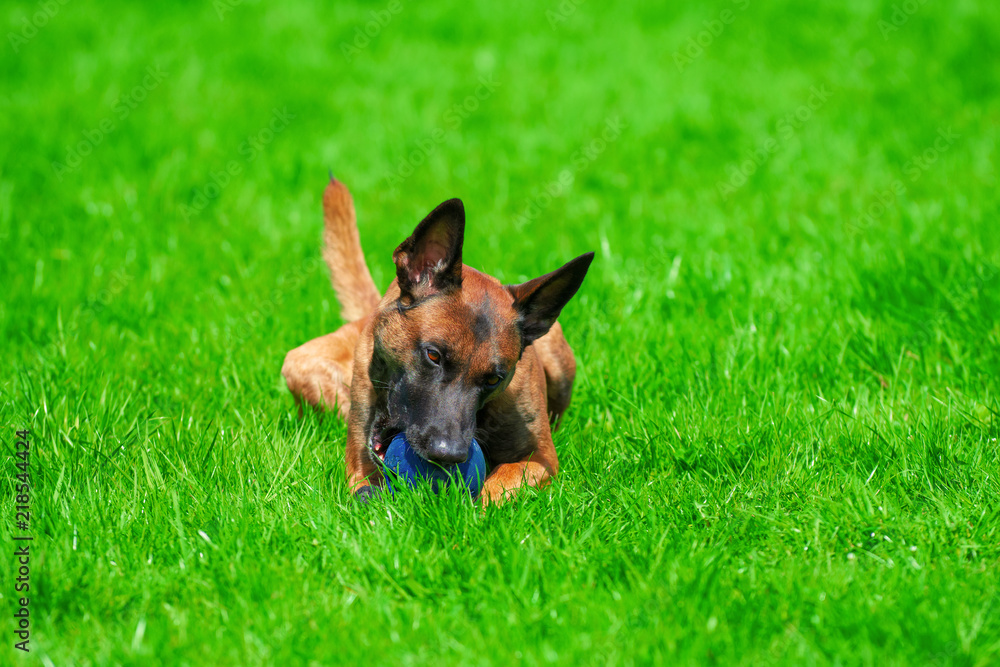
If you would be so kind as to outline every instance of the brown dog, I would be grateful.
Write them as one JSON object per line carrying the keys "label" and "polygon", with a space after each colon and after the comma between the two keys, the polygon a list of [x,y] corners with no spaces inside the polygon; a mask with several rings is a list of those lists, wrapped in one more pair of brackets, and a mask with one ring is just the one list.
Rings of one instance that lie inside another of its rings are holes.
{"label": "brown dog", "polygon": [[491,470],[480,493],[484,504],[511,498],[522,484],[542,487],[559,471],[551,431],[569,405],[576,363],[556,318],[581,285],[594,255],[585,253],[554,272],[512,287],[461,263],[465,216],[461,200],[447,200],[428,215],[393,253],[398,275],[381,298],[362,255],[351,194],[343,184],[333,179],[324,193],[325,256],[346,324],[333,333],[315,339],[287,353],[282,373],[301,410],[303,401],[319,409],[335,409],[349,422],[346,458],[348,480],[355,495],[363,499],[384,483],[380,463],[393,436],[404,431],[412,448],[425,459],[448,465],[466,460],[474,436],[479,441]]}

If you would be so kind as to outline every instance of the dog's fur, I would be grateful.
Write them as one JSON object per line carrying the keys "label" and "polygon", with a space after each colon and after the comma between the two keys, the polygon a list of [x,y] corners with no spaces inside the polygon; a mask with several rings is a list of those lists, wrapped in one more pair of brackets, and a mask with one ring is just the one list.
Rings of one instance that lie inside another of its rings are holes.
{"label": "dog's fur", "polygon": [[559,470],[551,433],[569,404],[576,367],[574,357],[555,318],[580,287],[594,254],[581,255],[556,271],[519,285],[503,286],[498,280],[461,263],[465,218],[462,202],[453,198],[434,209],[393,253],[398,275],[381,298],[362,255],[352,198],[346,186],[333,178],[324,193],[325,257],[347,325],[288,352],[281,371],[301,410],[303,405],[335,410],[349,423],[346,456],[348,481],[353,492],[363,499],[384,483],[379,462],[393,436],[403,431],[414,450],[426,459],[446,464],[466,460],[473,436],[479,441],[491,470],[480,494],[484,504],[511,498],[522,485],[544,486]]}

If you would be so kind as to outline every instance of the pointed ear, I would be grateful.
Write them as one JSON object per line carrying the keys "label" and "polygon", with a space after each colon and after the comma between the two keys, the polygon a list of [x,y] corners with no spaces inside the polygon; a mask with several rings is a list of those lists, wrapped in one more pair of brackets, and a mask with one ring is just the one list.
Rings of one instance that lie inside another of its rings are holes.
{"label": "pointed ear", "polygon": [[419,223],[411,236],[398,246],[393,256],[397,269],[397,280],[403,295],[415,300],[435,293],[462,286],[462,251],[465,221],[464,207],[460,199],[455,198],[440,204]]}
{"label": "pointed ear", "polygon": [[555,322],[562,309],[580,288],[595,254],[591,252],[580,256],[555,271],[522,284],[505,287],[514,297],[514,308],[519,312],[523,343],[527,345],[546,334]]}

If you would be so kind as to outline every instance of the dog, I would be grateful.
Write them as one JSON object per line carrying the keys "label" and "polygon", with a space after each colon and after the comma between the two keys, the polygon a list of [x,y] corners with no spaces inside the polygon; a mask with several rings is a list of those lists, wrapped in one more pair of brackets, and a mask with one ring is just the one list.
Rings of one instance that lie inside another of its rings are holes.
{"label": "dog", "polygon": [[319,411],[335,411],[347,421],[346,468],[350,490],[362,502],[385,486],[381,462],[393,437],[402,431],[418,456],[445,465],[466,461],[474,436],[480,444],[490,469],[478,499],[485,505],[510,500],[523,486],[544,487],[559,471],[552,434],[569,405],[576,371],[575,358],[556,318],[582,284],[594,256],[591,251],[552,272],[519,285],[508,285],[461,262],[466,215],[461,199],[446,200],[427,215],[393,253],[397,276],[381,296],[365,262],[359,237],[353,200],[347,187],[333,176],[324,193],[324,257],[346,324],[334,332],[310,341],[288,352],[281,371],[301,413],[306,404]]}

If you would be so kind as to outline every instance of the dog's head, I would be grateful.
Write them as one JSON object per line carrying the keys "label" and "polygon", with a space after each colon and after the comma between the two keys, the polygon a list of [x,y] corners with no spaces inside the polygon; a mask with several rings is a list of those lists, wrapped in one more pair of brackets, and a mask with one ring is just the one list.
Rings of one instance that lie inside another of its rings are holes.
{"label": "dog's head", "polygon": [[504,395],[525,348],[548,332],[563,308],[581,286],[594,254],[584,254],[553,272],[519,285],[502,285],[498,280],[462,264],[465,215],[461,200],[452,199],[435,208],[394,252],[397,275],[374,319],[374,351],[369,373],[379,397],[372,437],[372,448],[381,455],[394,434],[404,430],[411,447],[422,457],[445,465],[465,461],[477,426],[477,412],[487,403]]}

